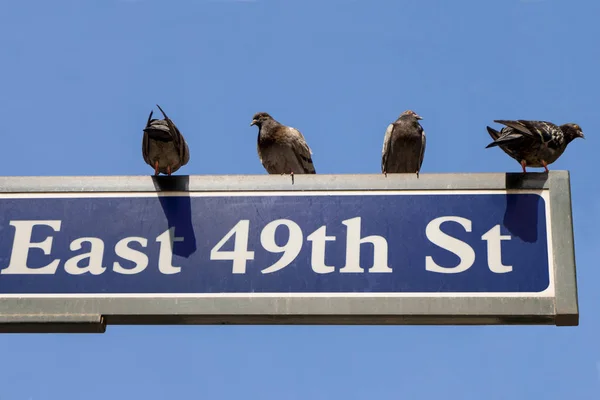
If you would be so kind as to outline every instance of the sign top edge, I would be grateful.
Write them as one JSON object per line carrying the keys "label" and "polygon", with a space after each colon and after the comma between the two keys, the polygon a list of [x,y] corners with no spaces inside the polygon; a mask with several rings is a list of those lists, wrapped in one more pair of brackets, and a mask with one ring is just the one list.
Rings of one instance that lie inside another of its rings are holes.
{"label": "sign top edge", "polygon": [[569,181],[569,171],[551,171],[547,173],[456,173],[420,174],[418,178],[415,174],[388,174],[386,178],[383,174],[338,174],[294,175],[294,184],[290,175],[179,175],[154,177],[149,175],[109,176],[0,176],[0,193],[92,192],[123,192],[218,191],[297,191],[312,190],[325,191],[348,190],[490,190],[523,189],[550,189],[558,181]]}

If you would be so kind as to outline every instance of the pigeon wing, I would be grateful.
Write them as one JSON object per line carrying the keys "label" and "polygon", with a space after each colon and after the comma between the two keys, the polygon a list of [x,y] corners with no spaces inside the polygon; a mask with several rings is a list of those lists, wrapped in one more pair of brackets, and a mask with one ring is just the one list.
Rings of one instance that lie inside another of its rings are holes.
{"label": "pigeon wing", "polygon": [[424,158],[424,156],[426,145],[426,135],[424,130],[422,128],[421,130],[422,138],[422,142],[420,154],[419,165],[419,172],[421,169]]}
{"label": "pigeon wing", "polygon": [[382,173],[386,172],[387,167],[387,163],[390,151],[392,133],[394,126],[393,124],[389,124],[386,130],[383,143],[382,154],[381,169]]}
{"label": "pigeon wing", "polygon": [[551,124],[543,121],[512,120],[494,120],[494,122],[502,124],[512,128],[515,130],[520,132],[527,136],[528,136],[543,143],[545,143],[552,140],[552,131]]}
{"label": "pigeon wing", "polygon": [[[149,150],[150,142],[148,134],[144,130],[143,134],[142,147],[142,155],[144,160],[147,164],[151,165],[151,162],[149,158]],[[151,121],[153,113],[153,111],[151,111],[147,122],[146,128],[150,126]]]}
{"label": "pigeon wing", "polygon": [[304,137],[300,131],[296,129],[291,127],[287,127],[286,134],[290,136],[293,151],[299,162],[302,168],[306,174],[316,174],[316,172],[312,158],[312,152],[306,141]]}
{"label": "pigeon wing", "polygon": [[189,152],[189,148],[183,136],[179,130],[170,118],[166,114],[161,107],[157,103],[157,106],[163,115],[165,120],[169,127],[169,131],[172,138],[178,151],[181,166],[186,165],[189,160],[190,155]]}
{"label": "pigeon wing", "polygon": [[180,159],[180,163],[182,166],[188,163],[190,157],[189,148],[183,136],[177,127],[171,122],[169,125],[171,130],[172,130],[176,145],[178,150],[178,154]]}

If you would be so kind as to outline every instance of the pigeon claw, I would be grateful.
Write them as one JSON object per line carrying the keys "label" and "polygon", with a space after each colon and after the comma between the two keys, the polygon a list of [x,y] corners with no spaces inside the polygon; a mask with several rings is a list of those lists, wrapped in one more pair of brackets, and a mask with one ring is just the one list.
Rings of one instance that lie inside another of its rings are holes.
{"label": "pigeon claw", "polygon": [[520,163],[522,167],[523,173],[526,173],[526,161],[524,160],[523,159]]}

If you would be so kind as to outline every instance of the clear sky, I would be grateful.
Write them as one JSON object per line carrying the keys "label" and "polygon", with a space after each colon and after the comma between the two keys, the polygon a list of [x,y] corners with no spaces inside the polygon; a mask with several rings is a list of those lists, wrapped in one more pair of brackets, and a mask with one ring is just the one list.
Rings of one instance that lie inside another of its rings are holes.
{"label": "clear sky", "polygon": [[317,173],[379,173],[384,130],[403,110],[412,109],[422,116],[428,140],[422,172],[519,172],[521,166],[498,149],[484,149],[490,140],[485,128],[496,119],[532,119],[579,123],[587,139],[574,141],[551,169],[571,170],[571,177],[581,320],[579,327],[407,327],[219,326],[109,327],[104,335],[0,335],[0,400],[161,399],[533,399],[599,399],[600,387],[598,224],[600,208],[597,168],[600,52],[600,1],[591,0],[73,0],[0,0],[0,99],[3,175],[151,175],[141,156],[142,129],[151,110],[159,103],[187,137],[192,159],[178,174],[266,174],[256,155],[256,127],[249,126],[253,113],[266,110],[281,122],[301,129],[312,149]]}

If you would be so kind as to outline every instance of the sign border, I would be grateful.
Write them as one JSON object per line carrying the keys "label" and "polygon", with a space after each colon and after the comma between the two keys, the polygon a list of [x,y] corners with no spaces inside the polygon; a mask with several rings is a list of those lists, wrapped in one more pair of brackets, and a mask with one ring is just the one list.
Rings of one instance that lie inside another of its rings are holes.
{"label": "sign border", "polygon": [[568,326],[577,326],[579,322],[569,171],[550,171],[550,173],[468,173],[422,174],[417,178],[415,174],[383,174],[296,175],[293,184],[289,175],[242,175],[102,176],[0,177],[0,194],[70,194],[100,193],[129,194],[158,193],[168,195],[174,192],[210,192],[220,196],[235,192],[261,192],[284,191],[289,193],[311,191],[321,192],[374,191],[530,191],[549,192],[546,208],[549,237],[549,258],[554,284],[554,296],[544,297],[520,295],[486,297],[449,294],[431,298],[417,294],[390,297],[378,295],[316,296],[312,294],[288,296],[284,294],[259,297],[251,295],[187,297],[175,296],[143,296],[112,297],[101,295],[69,295],[0,297],[0,332],[105,332],[106,325],[203,324],[265,324],[394,325],[398,324],[417,325],[521,325],[526,324]]}

